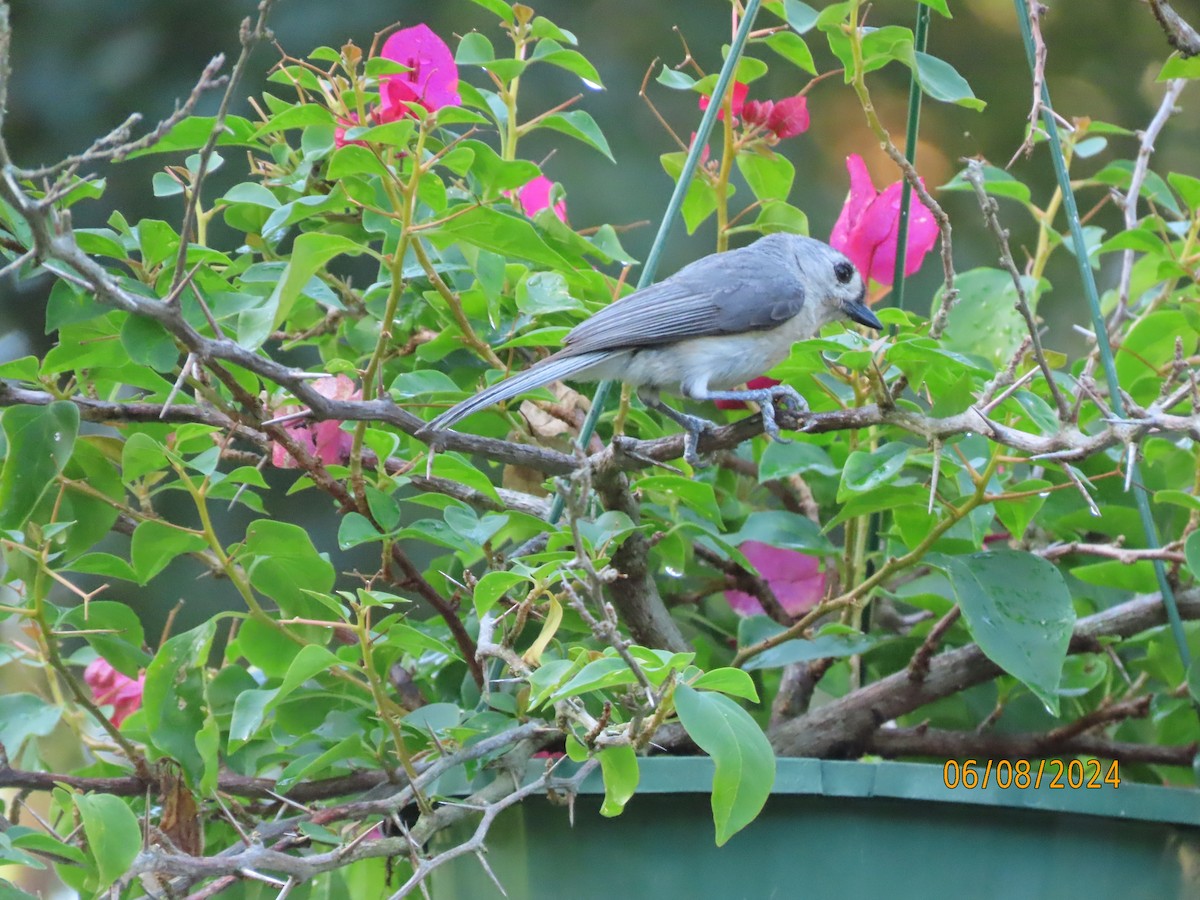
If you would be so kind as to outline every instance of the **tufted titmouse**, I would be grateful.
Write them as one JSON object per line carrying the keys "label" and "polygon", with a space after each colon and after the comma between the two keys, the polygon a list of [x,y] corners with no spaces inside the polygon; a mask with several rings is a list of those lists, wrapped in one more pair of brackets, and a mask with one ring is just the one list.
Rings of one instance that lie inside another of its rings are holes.
{"label": "tufted titmouse", "polygon": [[798,393],[786,384],[763,389],[733,389],[785,359],[794,342],[816,335],[824,324],[846,318],[878,330],[882,324],[864,303],[865,285],[854,265],[841,253],[818,239],[779,233],[765,236],[745,248],[706,256],[661,282],[638,290],[602,309],[567,333],[563,348],[522,372],[495,384],[437,416],[426,426],[429,431],[442,430],[475,411],[553,381],[567,378],[583,381],[618,380],[635,387],[642,402],[677,421],[686,430],[685,459],[695,464],[698,436],[715,425],[705,419],[683,413],[663,404],[658,395],[664,390],[697,400],[749,400],[761,406],[765,433],[779,440],[774,403],[779,400],[790,401],[798,409],[808,408]]}

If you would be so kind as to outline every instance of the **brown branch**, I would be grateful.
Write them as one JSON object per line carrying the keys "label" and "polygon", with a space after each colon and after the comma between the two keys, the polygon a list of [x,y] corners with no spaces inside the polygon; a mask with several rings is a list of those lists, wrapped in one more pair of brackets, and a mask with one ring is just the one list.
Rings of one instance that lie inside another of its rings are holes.
{"label": "brown branch", "polygon": [[[613,555],[610,564],[621,575],[609,585],[619,615],[634,638],[641,645],[683,653],[691,648],[671,616],[659,592],[654,573],[649,564],[650,541],[644,533],[636,531],[629,535]],[[593,468],[593,482],[605,509],[622,511],[635,523],[640,522],[640,508],[631,491],[627,476],[616,464],[602,464]],[[625,446],[623,439],[614,443],[614,448]]]}
{"label": "brown branch", "polygon": [[1197,745],[1150,745],[1113,741],[1099,736],[1083,735],[1047,744],[1046,735],[961,732],[916,727],[912,728],[879,728],[865,742],[865,752],[889,758],[923,756],[946,759],[1009,760],[1078,756],[1116,760],[1122,763],[1179,766],[1190,767],[1197,751]]}
{"label": "brown branch", "polygon": [[[278,791],[275,779],[250,777],[228,772],[221,773],[218,779],[218,789],[225,794],[242,797],[268,800],[280,795],[301,804],[363,792],[389,781],[388,773],[380,771],[362,771],[311,782],[298,783],[284,791]],[[0,787],[36,791],[50,791],[62,784],[81,792],[94,792],[125,796],[143,796],[147,790],[158,791],[157,779],[144,779],[135,774],[125,776],[89,777],[15,769],[3,763],[0,767]]]}
{"label": "brown branch", "polygon": [[1148,0],[1151,10],[1167,38],[1168,43],[1185,58],[1200,55],[1200,33],[1175,12],[1167,0]]}
{"label": "brown branch", "polygon": [[[929,703],[997,677],[1003,671],[974,644],[944,653],[932,659],[927,677],[919,682],[912,681],[904,669],[772,729],[771,740],[778,755],[847,758],[856,758],[868,750],[872,736],[883,723],[911,712]],[[1161,599],[1158,594],[1142,596],[1076,622],[1069,653],[1094,652],[1099,637],[1127,637],[1166,622]],[[1200,619],[1200,589],[1194,588],[1177,594],[1180,613],[1185,619]]]}
{"label": "brown branch", "polygon": [[907,668],[908,676],[913,681],[922,681],[928,674],[930,661],[945,634],[961,616],[961,608],[955,604],[932,628],[919,648],[913,655]]}
{"label": "brown branch", "polygon": [[424,577],[419,569],[398,545],[393,545],[391,549],[392,560],[398,567],[403,577],[396,579],[396,583],[400,586],[412,589],[440,615],[449,628],[477,685],[482,688],[486,682],[481,664],[477,658],[477,647],[475,641],[467,631],[454,605],[440,594]]}

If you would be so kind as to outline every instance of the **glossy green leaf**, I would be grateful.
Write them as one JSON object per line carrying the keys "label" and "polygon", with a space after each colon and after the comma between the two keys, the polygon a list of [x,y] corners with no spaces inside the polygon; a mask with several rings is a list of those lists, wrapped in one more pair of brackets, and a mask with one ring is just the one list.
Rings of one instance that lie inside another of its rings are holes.
{"label": "glossy green leaf", "polygon": [[200,748],[200,735],[211,715],[207,709],[205,671],[216,630],[217,618],[211,618],[207,622],[167,640],[160,648],[147,668],[143,699],[146,727],[152,742],[159,751],[178,761],[193,788],[197,786],[214,760],[207,758]]}
{"label": "glossy green leaf", "polygon": [[723,667],[704,673],[691,682],[691,687],[697,690],[713,691],[728,695],[739,697],[756,703],[760,700],[752,678],[743,670],[730,667]]}
{"label": "glossy green leaf", "polygon": [[812,75],[816,75],[817,71],[811,52],[803,38],[798,33],[783,31],[769,36],[764,42],[775,52],[802,70]]}
{"label": "glossy green leaf", "polygon": [[135,530],[131,542],[131,560],[140,584],[145,584],[153,578],[178,556],[207,549],[208,543],[204,536],[157,520],[147,520],[140,523]]}
{"label": "glossy green leaf", "polygon": [[930,54],[913,50],[917,80],[923,92],[935,100],[952,103],[976,110],[981,110],[986,106],[985,102],[976,98],[967,81],[948,63]]}
{"label": "glossy green leaf", "polygon": [[712,757],[715,767],[712,798],[716,843],[719,847],[758,816],[774,785],[775,758],[769,742],[753,718],[734,701],[721,694],[695,690],[684,683],[675,688],[674,701],[681,724],[698,746]]}
{"label": "glossy green leaf", "polygon": [[736,155],[736,163],[741,174],[745,178],[756,198],[763,201],[770,200],[786,200],[791,191],[796,169],[784,156],[773,153],[757,153],[743,152]]}
{"label": "glossy green leaf", "polygon": [[[784,667],[791,664],[829,658],[840,658],[865,653],[880,642],[879,638],[847,630],[840,626],[827,626],[811,639],[795,639],[787,641],[753,656],[741,665],[747,671]],[[785,628],[764,615],[746,617],[740,621],[738,632],[738,648],[742,649],[753,646],[782,632]]]}
{"label": "glossy green leaf", "polygon": [[259,519],[250,524],[238,556],[247,569],[253,586],[275,602],[287,615],[308,618],[324,618],[323,607],[307,595],[308,590],[327,594],[334,585],[335,573],[329,560],[317,552],[307,531],[297,525],[273,520]]}
{"label": "glossy green leaf", "polygon": [[79,429],[79,410],[72,402],[56,401],[46,406],[14,406],[5,410],[1,419],[8,451],[0,474],[0,529],[19,529],[24,525],[45,495],[54,488],[56,477],[63,471],[71,457]]}
{"label": "glossy green leaf", "polygon": [[484,574],[476,583],[473,590],[473,600],[476,613],[481,619],[505,593],[520,584],[527,584],[529,580],[526,576],[510,571],[494,571]]}
{"label": "glossy green leaf", "polygon": [[636,751],[629,745],[621,745],[604,748],[596,755],[600,764],[605,790],[605,797],[600,811],[602,816],[611,817],[619,815],[636,790],[640,775]]}
{"label": "glossy green leaf", "polygon": [[16,692],[0,694],[0,743],[14,760],[19,757],[26,740],[32,737],[46,737],[53,731],[61,717],[61,709],[41,697],[30,693]]}
{"label": "glossy green leaf", "polygon": [[74,800],[81,819],[89,850],[96,864],[100,880],[105,885],[111,884],[125,874],[142,847],[142,835],[138,819],[124,799],[108,794],[75,794]]}
{"label": "glossy green leaf", "polygon": [[1054,715],[1058,715],[1059,701],[1057,693],[1067,649],[1076,617],[1069,592],[1060,572],[1053,564],[1030,553],[1012,550],[997,551],[945,558],[944,564],[958,603],[973,637],[990,660],[1025,684]]}
{"label": "glossy green leaf", "polygon": [[907,461],[909,449],[907,445],[899,442],[892,442],[883,445],[874,451],[854,451],[849,455],[843,468],[841,481],[838,491],[838,501],[845,501],[853,495],[872,491],[895,480]]}
{"label": "glossy green leaf", "polygon": [[547,128],[567,135],[588,145],[599,151],[611,161],[616,163],[607,140],[591,115],[584,110],[573,110],[548,116],[539,122],[539,127]]}
{"label": "glossy green leaf", "polygon": [[471,206],[457,208],[437,229],[426,232],[430,239],[442,244],[463,243],[506,256],[526,260],[556,269],[566,269],[570,266],[564,258],[548,246],[535,229],[524,217],[505,213],[490,207]]}
{"label": "glossy green leaf", "polygon": [[342,235],[312,232],[299,235],[294,242],[292,255],[275,289],[262,306],[242,312],[238,320],[237,342],[248,349],[257,349],[290,313],[293,304],[307,283],[327,262],[340,255],[359,255],[366,248],[361,244]]}
{"label": "glossy green leaf", "polygon": [[1195,578],[1200,579],[1200,531],[1195,531],[1188,538],[1184,546],[1184,552],[1187,565]]}

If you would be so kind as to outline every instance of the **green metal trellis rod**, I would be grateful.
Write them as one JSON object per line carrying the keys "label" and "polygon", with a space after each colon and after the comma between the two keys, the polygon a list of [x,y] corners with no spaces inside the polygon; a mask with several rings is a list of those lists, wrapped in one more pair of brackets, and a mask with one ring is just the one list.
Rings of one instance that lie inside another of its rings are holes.
{"label": "green metal trellis rod", "polygon": [[[1119,418],[1125,417],[1126,410],[1117,375],[1113,352],[1101,309],[1097,288],[1089,262],[1088,252],[1074,195],[1072,189],[1047,84],[1043,77],[1041,87],[1042,115],[1054,168],[1070,230],[1075,257],[1090,310],[1092,324],[1105,375],[1112,412]],[[1155,558],[1153,565],[1175,644],[1185,669],[1190,669],[1191,661],[1182,622],[1174,594],[1168,581],[1163,561]],[[1136,458],[1132,456],[1128,461],[1131,485],[1148,549],[1160,548],[1159,536],[1151,513],[1148,494],[1142,482]],[[1014,0],[1018,22],[1021,30],[1031,73],[1036,71],[1036,53],[1027,0]]]}
{"label": "green metal trellis rod", "polygon": [[[749,0],[712,94],[712,98],[704,114],[688,152],[683,168],[658,229],[637,283],[637,288],[641,289],[653,282],[666,239],[678,215],[688,188],[718,115],[761,4],[761,0]],[[591,408],[579,434],[578,445],[585,449],[602,413],[613,382],[605,381],[599,384],[593,396]],[[549,519],[550,524],[556,524],[562,514],[564,502],[561,494],[556,494]]]}

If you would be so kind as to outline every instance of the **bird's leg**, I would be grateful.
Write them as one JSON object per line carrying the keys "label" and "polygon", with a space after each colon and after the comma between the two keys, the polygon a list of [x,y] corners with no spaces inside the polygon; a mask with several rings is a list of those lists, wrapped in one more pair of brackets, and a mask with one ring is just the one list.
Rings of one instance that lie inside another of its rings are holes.
{"label": "bird's leg", "polygon": [[638,396],[647,407],[663,413],[682,427],[685,433],[684,460],[694,467],[699,468],[708,465],[700,459],[698,452],[698,443],[700,434],[715,429],[715,424],[706,419],[681,412],[663,403],[656,391],[644,388],[638,391]]}
{"label": "bird's leg", "polygon": [[706,389],[702,392],[693,393],[694,399],[752,401],[760,407],[763,420],[764,432],[772,439],[782,443],[790,443],[790,439],[782,438],[776,420],[776,402],[780,403],[796,412],[807,412],[809,408],[807,402],[795,389],[788,385],[781,384],[766,388],[719,391]]}

